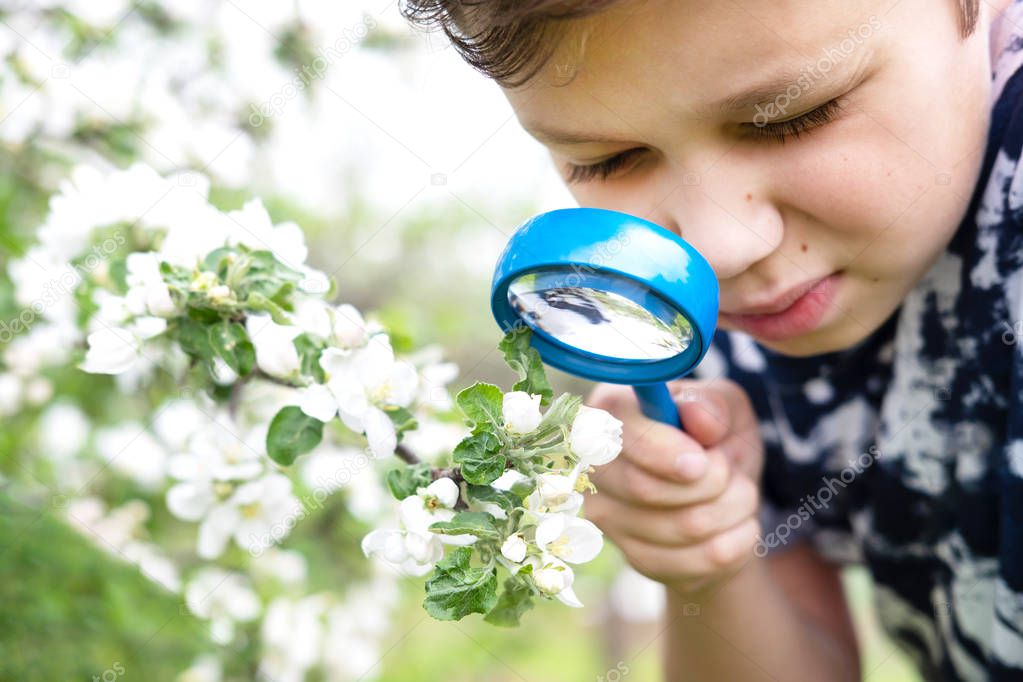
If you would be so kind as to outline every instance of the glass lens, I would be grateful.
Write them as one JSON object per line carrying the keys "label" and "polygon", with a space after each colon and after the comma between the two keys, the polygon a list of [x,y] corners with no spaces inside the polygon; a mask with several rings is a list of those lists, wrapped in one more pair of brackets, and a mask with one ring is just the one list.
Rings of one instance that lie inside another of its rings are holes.
{"label": "glass lens", "polygon": [[509,302],[523,320],[533,328],[565,344],[596,355],[625,360],[663,360],[681,354],[693,340],[692,326],[684,316],[638,282],[607,273],[581,275],[570,271],[546,271],[521,276],[512,283],[508,291]]}

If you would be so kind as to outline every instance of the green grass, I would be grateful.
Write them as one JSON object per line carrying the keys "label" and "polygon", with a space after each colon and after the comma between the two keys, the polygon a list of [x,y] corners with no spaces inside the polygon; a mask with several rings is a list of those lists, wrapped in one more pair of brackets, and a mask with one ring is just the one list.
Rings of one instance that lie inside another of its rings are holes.
{"label": "green grass", "polygon": [[0,680],[91,680],[125,676],[126,680],[171,680],[191,663],[195,655],[206,650],[203,625],[187,614],[182,601],[143,577],[136,568],[111,557],[55,517],[53,510],[28,508],[0,490]]}

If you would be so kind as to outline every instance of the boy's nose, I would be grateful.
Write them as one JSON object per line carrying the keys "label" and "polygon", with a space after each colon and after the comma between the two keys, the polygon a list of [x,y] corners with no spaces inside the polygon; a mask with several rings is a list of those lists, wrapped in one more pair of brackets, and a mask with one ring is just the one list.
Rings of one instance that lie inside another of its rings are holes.
{"label": "boy's nose", "polygon": [[720,280],[727,280],[744,272],[776,250],[783,243],[784,223],[781,212],[773,202],[743,187],[741,183],[720,176],[712,183],[704,178],[699,185],[687,185],[683,183],[663,201],[648,219],[676,231],[708,260]]}

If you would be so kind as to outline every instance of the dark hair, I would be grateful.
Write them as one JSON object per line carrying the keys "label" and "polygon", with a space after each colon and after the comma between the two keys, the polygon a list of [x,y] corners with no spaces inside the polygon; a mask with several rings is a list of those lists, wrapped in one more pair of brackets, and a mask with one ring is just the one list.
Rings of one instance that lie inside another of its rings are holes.
{"label": "dark hair", "polygon": [[[412,24],[428,30],[440,27],[466,62],[488,77],[507,87],[522,85],[538,73],[551,58],[568,22],[593,15],[608,8],[620,0],[400,0],[401,12]],[[961,35],[965,38],[974,32],[978,20],[980,0],[957,0]]]}

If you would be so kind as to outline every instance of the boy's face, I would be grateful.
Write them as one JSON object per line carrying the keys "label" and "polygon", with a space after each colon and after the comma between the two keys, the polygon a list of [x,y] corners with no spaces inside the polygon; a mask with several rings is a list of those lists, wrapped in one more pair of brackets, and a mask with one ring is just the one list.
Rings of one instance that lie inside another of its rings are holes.
{"label": "boy's face", "polygon": [[[947,245],[967,208],[983,154],[988,121],[990,66],[988,32],[992,8],[983,1],[981,21],[973,37],[960,38],[955,0],[817,0],[812,3],[784,0],[630,0],[585,21],[591,29],[582,58],[573,57],[573,31],[543,72],[522,87],[504,90],[524,128],[545,145],[567,180],[574,175],[568,186],[580,205],[627,211],[677,232],[707,257],[721,281],[721,328],[745,330],[766,346],[789,355],[809,355],[849,347],[880,327]],[[610,159],[617,161],[605,180],[593,164]]]}

